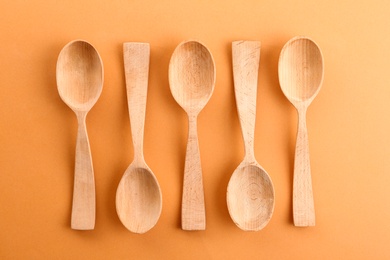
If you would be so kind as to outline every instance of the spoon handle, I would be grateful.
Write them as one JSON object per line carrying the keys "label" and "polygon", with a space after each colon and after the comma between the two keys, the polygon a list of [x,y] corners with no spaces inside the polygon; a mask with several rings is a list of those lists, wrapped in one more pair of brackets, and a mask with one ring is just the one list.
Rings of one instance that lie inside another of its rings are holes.
{"label": "spoon handle", "polygon": [[81,113],[77,113],[78,122],[78,127],[76,148],[75,171],[74,181],[73,200],[72,207],[71,228],[78,230],[90,230],[94,229],[95,223],[95,209],[96,205],[95,200],[95,190],[94,173],[88,136],[86,128],[86,112]]}
{"label": "spoon handle", "polygon": [[315,226],[315,216],[313,196],[311,176],[308,136],[306,122],[306,107],[298,108],[298,128],[296,145],[294,167],[293,194],[293,208],[294,226]]}
{"label": "spoon handle", "polygon": [[245,158],[250,161],[255,161],[254,152],[254,134],[255,128],[256,108],[257,86],[261,43],[254,41],[237,41],[232,43],[233,73],[235,94],[237,107],[245,148]]}
{"label": "spoon handle", "polygon": [[189,115],[189,131],[186,154],[185,163],[183,187],[182,208],[182,230],[205,230],[206,226],[204,195],[202,175],[197,129],[197,116]]}
{"label": "spoon handle", "polygon": [[143,149],[144,129],[148,82],[150,53],[150,45],[147,43],[132,43],[128,42],[123,44],[125,74],[128,106],[134,150],[134,160],[143,160]]}

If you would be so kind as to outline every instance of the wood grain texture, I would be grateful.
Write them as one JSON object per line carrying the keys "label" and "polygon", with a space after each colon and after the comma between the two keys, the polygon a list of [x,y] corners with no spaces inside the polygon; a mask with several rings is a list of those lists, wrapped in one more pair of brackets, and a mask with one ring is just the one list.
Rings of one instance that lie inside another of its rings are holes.
{"label": "wood grain texture", "polygon": [[199,113],[207,103],[213,92],[215,84],[215,67],[213,58],[209,50],[202,44],[196,41],[186,41],[177,46],[171,58],[169,68],[169,78],[170,88],[173,96],[178,103],[187,113],[189,121],[189,130],[185,162],[184,173],[182,203],[182,230],[204,230],[206,227],[206,223],[204,197],[201,162],[198,142],[197,125],[197,117]]}
{"label": "wood grain texture", "polygon": [[123,50],[125,74],[127,99],[128,108],[134,152],[135,160],[139,160],[144,161],[143,149],[144,131],[147,96],[149,71],[150,51],[150,46],[146,43],[123,43]]}
{"label": "wood grain texture", "polygon": [[234,172],[229,182],[227,190],[227,201],[229,213],[236,225],[243,230],[248,231],[258,231],[265,227],[271,219],[274,209],[274,191],[272,182],[268,174],[258,163],[255,158],[254,151],[254,140],[256,113],[256,106],[258,75],[260,56],[260,42],[252,41],[237,41],[232,43],[233,73],[235,94],[238,113],[245,149],[245,155],[244,159]]}
{"label": "wood grain texture", "polygon": [[150,52],[150,46],[146,43],[124,43],[123,47],[127,96],[128,106],[131,128],[134,151],[134,160],[124,173],[117,190],[116,199],[116,209],[119,217],[124,226],[129,230],[135,233],[145,233],[155,226],[160,216],[162,208],[162,197],[160,187],[155,176],[144,160],[143,150],[144,130],[146,107],[148,83]]}
{"label": "wood grain texture", "polygon": [[95,213],[96,211],[94,174],[90,148],[88,136],[86,128],[86,115],[96,102],[101,93],[103,85],[103,67],[101,59],[94,47],[87,42],[78,40],[68,43],[62,50],[58,58],[56,74],[58,90],[60,95],[63,100],[76,114],[78,121],[74,182],[71,224],[71,229],[84,230],[89,230],[94,229],[95,223]]}
{"label": "wood grain texture", "polygon": [[86,113],[81,112],[77,112],[78,124],[75,159],[74,183],[73,196],[71,222],[71,228],[78,230],[93,230],[95,225],[96,203],[94,173],[91,152],[86,126]]}
{"label": "wood grain texture", "polygon": [[308,137],[306,123],[306,112],[308,107],[318,93],[322,85],[323,77],[323,60],[321,51],[316,43],[306,37],[295,37],[285,44],[280,55],[279,64],[279,79],[282,90],[285,95],[295,107],[298,113],[298,126],[294,165],[293,196],[293,214],[295,226],[315,226],[315,214],[311,175],[309,148]]}
{"label": "wood grain texture", "polygon": [[261,46],[260,42],[250,41],[237,41],[232,43],[233,74],[236,104],[245,147],[245,156],[248,161],[255,161],[254,154],[254,135],[255,131],[256,109],[258,74],[260,58],[260,50]]}

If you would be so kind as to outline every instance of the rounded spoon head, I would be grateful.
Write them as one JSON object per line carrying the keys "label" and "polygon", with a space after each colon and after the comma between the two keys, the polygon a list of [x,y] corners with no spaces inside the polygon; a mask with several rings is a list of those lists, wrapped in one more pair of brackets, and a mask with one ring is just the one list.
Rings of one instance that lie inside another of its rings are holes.
{"label": "rounded spoon head", "polygon": [[71,108],[75,111],[89,111],[98,99],[102,91],[103,85],[103,65],[100,56],[94,47],[87,42],[81,40],[77,40],[69,43],[62,49],[59,55],[57,63],[56,72],[57,83],[59,94],[63,101]]}
{"label": "rounded spoon head", "polygon": [[274,210],[274,190],[272,182],[269,176],[259,165],[242,163],[234,172],[229,182],[227,192],[227,204],[230,215],[237,226],[246,231],[256,231],[260,230],[266,226],[271,218]]}
{"label": "rounded spoon head", "polygon": [[173,97],[177,102],[187,113],[192,112],[199,112],[206,104],[210,98],[213,92],[215,83],[215,67],[213,58],[209,50],[202,44],[196,41],[186,41],[177,46],[171,58],[169,66],[169,79],[170,87]]}
{"label": "rounded spoon head", "polygon": [[324,70],[322,52],[316,43],[307,37],[295,37],[286,43],[282,50],[280,55],[278,68],[279,72],[279,79],[282,91],[287,98],[294,104],[302,102],[306,102],[310,103],[318,93],[321,87],[323,79],[323,72]]}
{"label": "rounded spoon head", "polygon": [[116,193],[116,210],[119,217],[124,226],[129,230],[135,233],[144,233],[154,227],[160,217],[162,206],[162,197],[160,188],[156,178],[152,172],[147,166],[139,167],[133,163],[129,166],[121,180]]}

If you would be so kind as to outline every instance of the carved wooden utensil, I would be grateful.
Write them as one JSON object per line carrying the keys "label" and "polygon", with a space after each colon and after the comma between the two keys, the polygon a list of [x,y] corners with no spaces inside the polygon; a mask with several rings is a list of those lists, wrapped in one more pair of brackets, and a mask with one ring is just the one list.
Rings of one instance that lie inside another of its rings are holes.
{"label": "carved wooden utensil", "polygon": [[124,56],[125,74],[127,94],[128,106],[134,150],[134,159],[123,175],[117,190],[116,197],[116,209],[119,217],[124,226],[129,230],[136,233],[144,233],[154,227],[160,217],[162,206],[162,197],[160,188],[157,180],[155,176],[144,160],[143,150],[143,146],[145,115],[147,95],[149,68],[150,46],[146,43],[123,43]]}
{"label": "carved wooden utensil", "polygon": [[78,121],[78,126],[76,150],[75,169],[73,197],[71,224],[71,229],[86,230],[94,229],[95,223],[95,190],[94,175],[90,147],[86,127],[86,115],[96,102],[101,94],[103,86],[103,65],[100,56],[93,46],[87,42],[78,40],[69,43],[63,48],[59,55],[56,70],[56,75],[58,90],[61,98],[76,114]]}
{"label": "carved wooden utensil", "polygon": [[189,121],[189,130],[184,173],[182,205],[182,229],[187,230],[204,230],[206,225],[205,214],[204,196],[201,165],[198,142],[197,129],[197,117],[199,113],[208,102],[213,92],[215,83],[215,67],[213,58],[207,47],[196,41],[186,41],[177,46],[171,58],[169,66],[169,81],[172,94],[177,103],[186,111]]}
{"label": "carved wooden utensil", "polygon": [[256,231],[265,227],[271,218],[274,210],[274,189],[271,179],[267,173],[258,163],[255,158],[254,151],[254,135],[255,129],[256,107],[258,73],[260,56],[260,42],[250,41],[237,41],[232,43],[233,59],[233,71],[235,94],[237,107],[245,148],[245,156],[242,162],[233,173],[229,182],[227,190],[227,204],[230,215],[236,225],[240,228],[246,231]]}
{"label": "carved wooden utensil", "polygon": [[315,226],[315,216],[311,176],[308,139],[306,123],[306,112],[308,107],[311,103],[318,93],[322,85],[324,68],[322,54],[320,49],[315,42],[306,37],[295,37],[285,44],[281,52],[279,60],[279,79],[281,88],[284,94],[287,98],[295,107],[298,113],[298,128],[295,155],[294,166],[293,195],[293,214],[295,226]]}

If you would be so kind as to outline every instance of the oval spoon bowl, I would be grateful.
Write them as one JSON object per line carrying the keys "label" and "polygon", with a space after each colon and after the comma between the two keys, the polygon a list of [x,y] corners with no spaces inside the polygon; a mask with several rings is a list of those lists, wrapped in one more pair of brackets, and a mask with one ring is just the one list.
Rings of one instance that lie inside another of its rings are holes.
{"label": "oval spoon bowl", "polygon": [[99,55],[95,48],[87,42],[80,40],[69,42],[62,50],[58,58],[57,64],[56,77],[59,95],[65,103],[75,111],[89,111],[98,99],[102,91],[103,81],[103,64]]}
{"label": "oval spoon bowl", "polygon": [[215,70],[214,61],[209,50],[202,44],[196,41],[186,41],[177,46],[171,58],[169,68],[169,79],[171,92],[174,98],[177,102],[187,113],[194,110],[198,112],[204,107],[209,100],[213,92],[215,84]]}
{"label": "oval spoon bowl", "polygon": [[121,221],[126,228],[132,232],[141,234],[146,232],[156,225],[161,213],[162,207],[162,199],[159,185],[155,177],[147,167],[138,167],[133,164],[129,166],[119,184],[116,195],[116,211]]}
{"label": "oval spoon bowl", "polygon": [[258,165],[247,165],[243,163],[233,173],[228,185],[227,202],[229,213],[236,225],[242,229],[248,231],[256,231],[260,230],[266,226],[272,217],[274,209],[274,193],[272,181],[267,173]]}
{"label": "oval spoon bowl", "polygon": [[322,85],[323,77],[323,62],[321,50],[314,41],[306,37],[295,37],[288,42],[283,48],[280,55],[279,64],[279,79],[281,88],[284,94],[290,101],[292,103],[296,104],[300,102],[312,101],[318,93]]}

